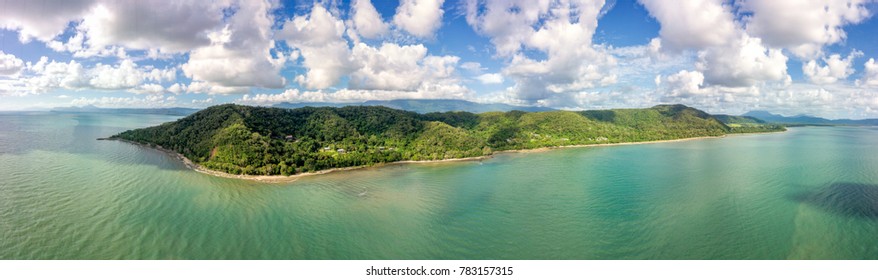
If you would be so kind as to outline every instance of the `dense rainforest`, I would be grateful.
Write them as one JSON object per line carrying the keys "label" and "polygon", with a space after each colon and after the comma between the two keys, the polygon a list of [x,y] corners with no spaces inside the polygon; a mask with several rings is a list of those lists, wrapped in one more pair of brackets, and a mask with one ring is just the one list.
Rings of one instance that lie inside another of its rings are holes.
{"label": "dense rainforest", "polygon": [[[111,137],[164,148],[178,152],[203,167],[233,174],[266,175],[290,175],[332,168],[370,165],[407,160],[436,160],[490,155],[496,151],[587,144],[595,144],[665,140],[705,136],[719,136],[737,131],[703,111],[681,105],[661,105],[645,109],[617,109],[613,110],[526,112],[518,111],[481,113],[451,112],[421,114],[379,106],[311,107],[292,109],[257,107],[227,104],[210,107],[175,121],[152,127],[126,131]],[[767,130],[784,128],[771,126]]]}

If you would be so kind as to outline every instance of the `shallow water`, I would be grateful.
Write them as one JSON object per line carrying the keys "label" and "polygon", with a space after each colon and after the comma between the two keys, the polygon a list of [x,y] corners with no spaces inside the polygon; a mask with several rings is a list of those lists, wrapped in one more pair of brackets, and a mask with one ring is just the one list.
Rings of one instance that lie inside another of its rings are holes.
{"label": "shallow water", "polygon": [[145,115],[39,113],[0,113],[0,259],[788,259],[877,259],[878,251],[878,128],[818,127],[793,128],[788,132],[657,144],[561,149],[542,153],[504,154],[482,161],[388,166],[306,177],[290,183],[272,184],[214,177],[189,170],[178,160],[158,151],[116,141],[95,141],[123,130],[162,123],[175,117]]}

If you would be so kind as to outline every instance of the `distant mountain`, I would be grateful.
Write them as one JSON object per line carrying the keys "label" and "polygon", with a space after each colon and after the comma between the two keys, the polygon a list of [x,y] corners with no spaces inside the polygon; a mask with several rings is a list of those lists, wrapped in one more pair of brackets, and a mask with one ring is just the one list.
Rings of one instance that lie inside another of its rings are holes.
{"label": "distant mountain", "polygon": [[805,115],[800,115],[789,117],[771,113],[766,111],[749,111],[741,116],[753,117],[772,123],[792,124],[805,125],[866,125],[870,126],[874,125],[878,125],[878,119],[864,119],[860,120],[842,119],[828,119]]}
{"label": "distant mountain", "polygon": [[50,110],[53,112],[78,113],[103,113],[126,114],[154,114],[163,115],[186,116],[198,111],[200,109],[175,107],[169,108],[102,108],[90,105],[79,107],[56,107]]}
{"label": "distant mountain", "polygon": [[398,99],[394,100],[373,100],[360,103],[338,103],[318,102],[296,103],[289,103],[285,102],[274,105],[274,107],[285,108],[320,107],[366,106],[384,106],[390,108],[421,113],[459,111],[475,113],[480,113],[497,111],[502,112],[517,110],[528,112],[535,112],[552,111],[556,109],[541,107],[536,107],[516,106],[498,103],[478,103],[462,100],[440,99]]}
{"label": "distant mountain", "polygon": [[767,123],[763,120],[755,117],[749,116],[736,116],[732,115],[716,114],[714,117],[720,121],[728,125],[729,124],[762,124]]}

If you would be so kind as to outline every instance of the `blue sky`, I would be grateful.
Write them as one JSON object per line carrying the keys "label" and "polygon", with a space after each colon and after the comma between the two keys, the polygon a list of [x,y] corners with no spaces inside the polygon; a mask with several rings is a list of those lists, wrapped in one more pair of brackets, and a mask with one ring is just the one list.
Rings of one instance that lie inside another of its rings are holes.
{"label": "blue sky", "polygon": [[446,0],[363,1],[132,1],[74,0],[70,1],[12,1],[0,14],[0,110],[27,110],[63,106],[136,107],[202,107],[229,102],[265,106],[281,102],[353,102],[382,99],[435,98],[543,106],[575,110],[600,108],[645,107],[665,103],[682,103],[712,112],[737,114],[752,110],[765,110],[790,115],[802,113],[834,118],[878,117],[878,39],[878,20],[873,18],[878,6],[874,0],[777,1],[767,0],[726,1],[718,0],[662,1],[545,0],[461,1]]}

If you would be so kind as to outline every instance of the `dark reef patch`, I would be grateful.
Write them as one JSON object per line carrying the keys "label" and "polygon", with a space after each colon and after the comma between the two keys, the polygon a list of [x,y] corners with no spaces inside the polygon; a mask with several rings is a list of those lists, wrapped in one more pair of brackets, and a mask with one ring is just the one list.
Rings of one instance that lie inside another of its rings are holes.
{"label": "dark reef patch", "polygon": [[845,216],[878,220],[878,185],[874,184],[850,183],[844,182],[842,183],[833,183],[812,192],[803,193],[791,196],[791,199],[817,207],[827,211]]}

